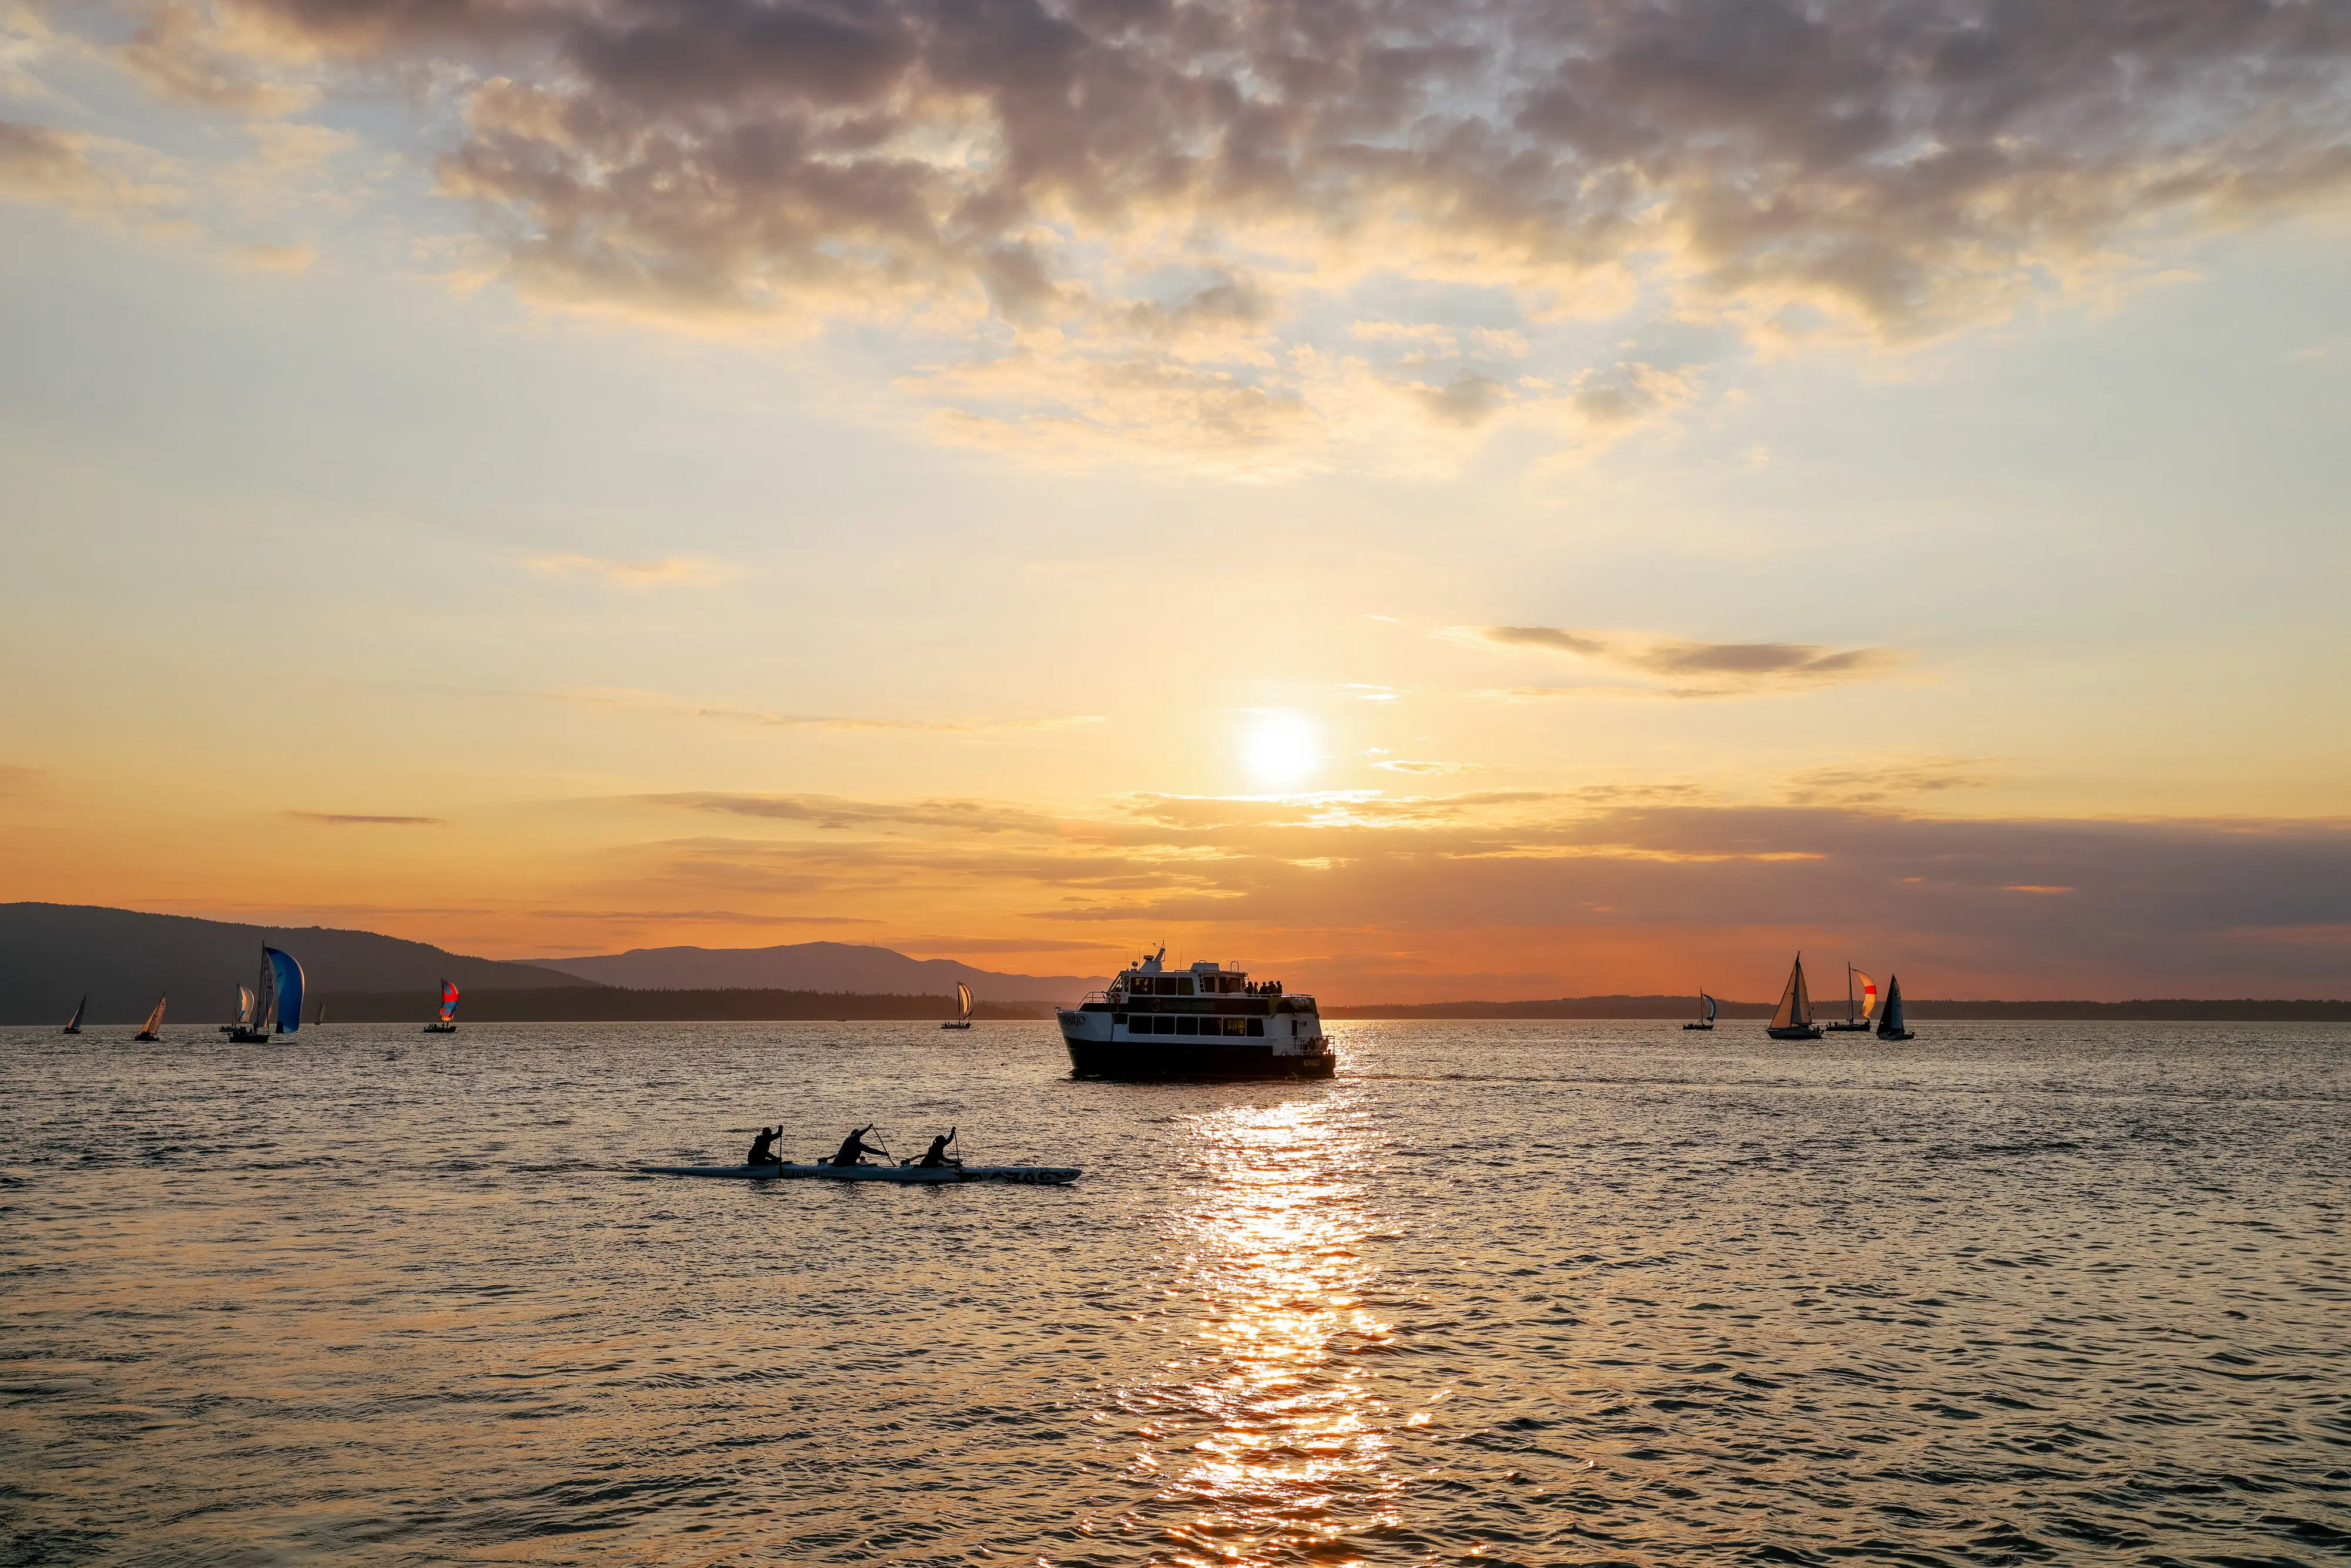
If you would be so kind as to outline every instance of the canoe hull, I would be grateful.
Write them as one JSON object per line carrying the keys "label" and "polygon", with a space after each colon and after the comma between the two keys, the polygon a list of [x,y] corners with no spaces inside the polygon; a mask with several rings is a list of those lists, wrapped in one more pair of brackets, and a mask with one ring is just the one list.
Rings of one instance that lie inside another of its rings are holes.
{"label": "canoe hull", "polygon": [[840,1166],[789,1164],[753,1166],[640,1166],[639,1174],[741,1180],[808,1180],[891,1183],[904,1185],[952,1185],[984,1182],[1025,1185],[1065,1185],[1077,1179],[1081,1171],[1069,1167],[1016,1166],[1004,1167],[966,1166],[925,1167],[889,1166]]}

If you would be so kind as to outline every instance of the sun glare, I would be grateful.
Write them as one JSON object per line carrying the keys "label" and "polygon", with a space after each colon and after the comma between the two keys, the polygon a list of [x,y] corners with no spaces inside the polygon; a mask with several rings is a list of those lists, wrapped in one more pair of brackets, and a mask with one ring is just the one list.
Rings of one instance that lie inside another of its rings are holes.
{"label": "sun glare", "polygon": [[1319,761],[1316,735],[1311,724],[1301,715],[1284,710],[1257,714],[1244,739],[1243,757],[1249,772],[1260,785],[1278,789],[1293,789],[1304,783],[1314,771]]}

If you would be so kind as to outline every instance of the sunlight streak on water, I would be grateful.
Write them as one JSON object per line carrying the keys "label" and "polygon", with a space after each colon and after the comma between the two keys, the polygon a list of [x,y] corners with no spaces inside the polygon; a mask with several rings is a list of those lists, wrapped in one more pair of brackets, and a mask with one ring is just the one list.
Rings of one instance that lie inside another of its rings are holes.
{"label": "sunlight streak on water", "polygon": [[[1122,1522],[1134,1531],[1170,1508],[1186,1516],[1164,1527],[1176,1564],[1261,1564],[1303,1550],[1330,1563],[1354,1560],[1331,1549],[1355,1528],[1393,1528],[1399,1479],[1388,1470],[1390,1412],[1351,1350],[1386,1343],[1390,1330],[1360,1299],[1371,1274],[1362,1249],[1375,1227],[1358,1180],[1373,1152],[1341,1096],[1320,1101],[1230,1108],[1193,1121],[1205,1174],[1170,1220],[1185,1254],[1176,1289],[1199,1312],[1191,1356],[1173,1368],[1179,1377],[1122,1394],[1118,1405],[1161,1449],[1189,1450],[1150,1501]],[[1137,1462],[1156,1470],[1162,1462],[1146,1449]]]}

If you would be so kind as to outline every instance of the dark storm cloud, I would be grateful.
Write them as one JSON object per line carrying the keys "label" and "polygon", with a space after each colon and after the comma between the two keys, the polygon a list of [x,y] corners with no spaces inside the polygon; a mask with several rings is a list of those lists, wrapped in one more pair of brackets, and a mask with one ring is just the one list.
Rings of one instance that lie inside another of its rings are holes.
{"label": "dark storm cloud", "polygon": [[[2090,264],[2126,229],[2167,222],[2222,224],[2339,195],[2351,180],[2346,85],[2351,9],[2331,0],[2119,0],[2041,6],[2005,0],[1669,0],[1450,5],[1429,0],[1236,0],[1236,4],[1010,0],[226,0],[246,37],[371,67],[459,63],[505,75],[482,88],[445,183],[494,214],[527,272],[586,294],[683,307],[777,308],[800,299],[967,287],[1008,312],[1082,311],[1096,288],[1081,252],[1163,218],[1212,250],[1220,233],[1302,231],[1329,260],[1368,240],[1375,265],[1562,282],[1585,268],[1661,256],[1689,287],[1761,312],[1808,303],[1897,338],[2001,313],[2052,274]],[[1476,420],[1493,393],[1468,380],[1436,396],[1437,417]],[[1593,418],[1623,417],[1624,391],[1587,387]],[[1144,291],[1115,312],[1181,307]],[[178,35],[150,28],[150,57]]]}

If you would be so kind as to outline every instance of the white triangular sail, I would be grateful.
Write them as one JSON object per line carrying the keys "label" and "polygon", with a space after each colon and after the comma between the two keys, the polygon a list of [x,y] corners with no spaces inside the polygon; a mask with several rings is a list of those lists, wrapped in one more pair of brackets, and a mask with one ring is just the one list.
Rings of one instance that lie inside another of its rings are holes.
{"label": "white triangular sail", "polygon": [[141,1033],[151,1036],[158,1033],[165,1014],[168,997],[160,999],[143,1025]]}
{"label": "white triangular sail", "polygon": [[1771,1030],[1808,1026],[1812,1021],[1812,1013],[1805,978],[1799,954],[1769,1026]]}

